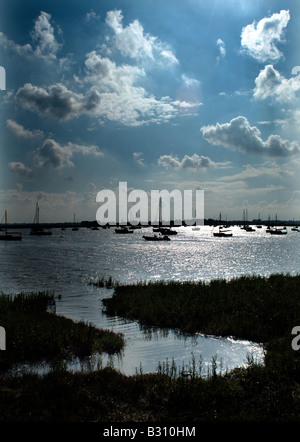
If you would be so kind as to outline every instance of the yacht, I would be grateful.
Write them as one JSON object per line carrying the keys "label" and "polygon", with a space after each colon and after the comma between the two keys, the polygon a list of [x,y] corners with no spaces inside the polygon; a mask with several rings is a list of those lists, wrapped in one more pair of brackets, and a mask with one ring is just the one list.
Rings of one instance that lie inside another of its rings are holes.
{"label": "yacht", "polygon": [[44,228],[40,225],[39,220],[39,206],[37,201],[36,206],[35,216],[31,230],[30,235],[41,236],[51,236],[52,234],[53,233],[49,230],[44,230]]}
{"label": "yacht", "polygon": [[7,210],[5,210],[5,230],[4,228],[5,233],[0,235],[0,240],[11,241],[22,240],[22,236],[20,232],[8,232],[7,229]]}

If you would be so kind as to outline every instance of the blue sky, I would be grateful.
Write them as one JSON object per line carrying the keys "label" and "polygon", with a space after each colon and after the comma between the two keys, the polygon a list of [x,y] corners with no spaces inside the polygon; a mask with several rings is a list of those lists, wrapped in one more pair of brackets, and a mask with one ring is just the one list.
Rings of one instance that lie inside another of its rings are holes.
{"label": "blue sky", "polygon": [[247,208],[249,218],[276,216],[286,219],[300,219],[300,111],[299,102],[300,76],[292,69],[300,64],[299,48],[300,2],[285,0],[209,0],[180,0],[36,1],[2,0],[0,15],[0,65],[6,69],[6,91],[0,91],[1,132],[0,195],[0,219],[7,208],[10,222],[32,221],[37,199],[41,210],[40,221],[71,221],[75,212],[78,220],[95,219],[97,210],[96,195],[100,189],[117,189],[119,182],[126,181],[129,188],[148,190],[154,189],[181,190],[205,189],[205,217],[218,217],[220,212],[228,219],[241,219],[243,210]]}

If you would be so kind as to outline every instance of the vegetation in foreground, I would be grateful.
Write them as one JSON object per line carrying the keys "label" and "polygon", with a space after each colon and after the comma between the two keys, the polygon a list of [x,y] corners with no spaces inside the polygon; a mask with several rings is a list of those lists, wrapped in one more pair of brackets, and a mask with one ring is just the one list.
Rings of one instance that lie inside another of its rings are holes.
{"label": "vegetation in foreground", "polygon": [[[248,339],[247,330],[251,331],[251,323],[259,341],[263,342],[266,350],[265,365],[260,365],[249,359],[247,368],[238,368],[224,375],[218,374],[214,367],[207,378],[199,376],[193,365],[188,376],[176,370],[173,364],[163,364],[155,374],[143,374],[142,370],[134,376],[126,376],[108,367],[101,370],[72,374],[62,365],[55,366],[47,375],[26,374],[19,376],[5,376],[0,379],[0,422],[70,421],[132,422],[300,422],[300,355],[291,348],[291,329],[299,323],[299,277],[276,275],[269,278],[244,278],[228,282],[215,282],[207,288],[197,288],[201,291],[211,290],[210,295],[217,297],[209,303],[210,307],[201,305],[208,300],[208,293],[199,300],[200,295],[190,283],[172,285],[174,300],[183,309],[190,312],[188,324],[196,324],[197,312],[191,309],[198,308],[201,319],[197,326],[205,324],[206,330],[213,332],[215,323],[219,335],[228,330],[228,335],[242,335]],[[148,292],[155,288],[157,298],[162,291],[160,303],[167,318],[173,314],[167,315],[163,300],[171,307],[166,292],[170,291],[171,283],[157,284],[141,284],[136,288],[132,287],[132,293],[138,290],[145,303],[143,291]],[[116,288],[116,294],[125,294],[127,288]],[[242,330],[238,323],[244,321],[246,327]],[[237,287],[241,288],[239,301]],[[159,325],[147,319],[152,326]],[[201,308],[206,309],[207,319],[204,314]],[[186,296],[179,294],[186,289]],[[182,314],[182,324],[186,323]],[[194,297],[189,294],[194,290]],[[154,296],[151,303],[155,304]],[[134,317],[139,317],[136,311]],[[203,331],[201,326],[197,331]],[[219,322],[225,326],[220,327]]]}
{"label": "vegetation in foreground", "polygon": [[125,343],[123,337],[108,330],[98,329],[89,324],[82,322],[75,322],[70,319],[56,315],[55,310],[55,294],[44,292],[26,294],[10,295],[0,294],[0,323],[6,332],[6,350],[0,352],[0,370],[8,369],[14,364],[29,363],[50,362],[77,357],[82,358],[91,355],[96,352],[116,353],[121,351]]}

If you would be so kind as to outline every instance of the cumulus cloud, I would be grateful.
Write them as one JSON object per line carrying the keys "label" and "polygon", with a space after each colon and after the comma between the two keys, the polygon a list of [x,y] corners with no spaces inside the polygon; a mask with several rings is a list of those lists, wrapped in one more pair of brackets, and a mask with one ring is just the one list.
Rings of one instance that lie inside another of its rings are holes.
{"label": "cumulus cloud", "polygon": [[204,156],[200,156],[194,153],[192,156],[185,155],[182,160],[179,160],[178,157],[170,155],[164,155],[160,156],[158,160],[158,164],[166,168],[177,169],[196,169],[194,170],[205,169],[211,167],[216,167],[216,163],[215,163],[209,158]]}
{"label": "cumulus cloud", "polygon": [[93,51],[88,54],[85,62],[86,70],[86,76],[84,81],[93,84],[100,95],[100,102],[97,108],[97,116],[113,121],[117,121],[125,125],[133,126],[144,124],[151,122],[163,122],[173,117],[176,113],[176,108],[171,102],[170,98],[166,97],[158,99],[148,93],[143,87],[138,84],[146,75],[144,70],[138,67],[125,64],[117,66],[115,62],[106,57],[102,57],[99,53]]}
{"label": "cumulus cloud", "polygon": [[[163,62],[161,66],[178,63],[170,47],[157,38],[145,33],[143,28],[139,21],[135,20],[127,26],[123,26],[123,16],[121,11],[116,10],[107,12],[106,23],[114,32],[113,40],[107,37],[106,41],[110,48],[104,57],[102,47],[87,53],[81,75],[74,76],[75,82],[73,87],[67,86],[61,81],[45,87],[27,83],[20,87],[15,96],[16,101],[24,108],[43,116],[61,120],[69,120],[85,114],[97,118],[100,124],[107,120],[116,122],[127,126],[137,126],[154,123],[161,123],[166,122],[180,114],[195,113],[201,103],[201,92],[198,81],[190,79],[188,83],[184,81],[184,87],[180,89],[177,98],[172,100],[169,96],[157,97],[147,91],[143,84],[147,79],[146,69],[150,65],[144,62],[143,68],[135,64],[139,61],[152,60],[155,64]],[[51,15],[42,11],[35,24],[32,37],[36,44],[35,54],[53,59],[60,47],[55,38],[53,27],[50,23]],[[131,64],[126,63],[118,64],[111,58],[113,49],[117,49],[129,62],[133,59],[135,63]],[[96,18],[95,13],[91,10],[85,18],[90,20]]]}
{"label": "cumulus cloud", "polygon": [[50,86],[47,90],[43,88],[35,86],[30,83],[27,83],[16,92],[16,99],[24,108],[43,115],[61,120],[79,116],[81,114],[93,112],[98,105],[100,100],[99,95],[95,89],[90,90],[87,95],[78,94],[68,89],[61,82]]}
{"label": "cumulus cloud", "polygon": [[50,22],[51,18],[51,15],[45,12],[41,11],[40,15],[36,20],[34,25],[34,29],[31,35],[33,40],[36,44],[35,54],[39,57],[45,58],[47,60],[55,59],[57,51],[59,50],[61,45],[56,40],[54,33],[54,29]]}
{"label": "cumulus cloud", "polygon": [[265,142],[261,137],[261,133],[257,127],[251,126],[247,119],[243,116],[239,116],[226,123],[222,124],[218,123],[214,126],[202,126],[201,131],[203,136],[210,144],[217,145],[221,145],[248,153],[262,154],[265,155],[282,157],[300,153],[300,145],[295,141],[291,142],[288,140],[283,139],[277,135],[270,135]]}
{"label": "cumulus cloud", "polygon": [[260,20],[258,23],[254,22],[248,25],[242,29],[241,38],[241,46],[244,51],[252,57],[261,62],[264,62],[268,60],[274,62],[278,61],[282,56],[282,54],[277,47],[275,43],[282,43],[284,40],[284,32],[290,19],[290,14],[288,10],[281,10],[280,13],[275,13],[270,17],[266,17]]}
{"label": "cumulus cloud", "polygon": [[268,65],[262,70],[261,70],[258,76],[255,80],[255,87],[253,96],[257,99],[264,99],[271,98],[277,101],[282,102],[289,102],[295,100],[296,94],[300,89],[300,75],[295,76],[288,79],[284,78],[272,65]]}
{"label": "cumulus cloud", "polygon": [[33,170],[28,167],[26,167],[23,163],[19,162],[11,162],[10,161],[9,166],[10,171],[18,175],[19,177],[28,179],[32,179],[33,177]]}
{"label": "cumulus cloud", "polygon": [[117,66],[115,62],[93,51],[88,54],[85,62],[86,72],[82,83],[90,85],[85,94],[73,92],[61,83],[51,85],[47,89],[27,83],[16,92],[16,101],[27,109],[45,116],[62,120],[66,120],[77,117],[83,114],[88,114],[104,120],[116,121],[129,126],[139,125],[151,122],[163,122],[173,117],[177,112],[176,107],[168,97],[158,99],[147,93],[143,87],[135,85],[137,81],[145,76],[144,71],[138,67],[127,65]]}
{"label": "cumulus cloud", "polygon": [[35,162],[38,167],[52,168],[56,169],[60,169],[64,167],[74,167],[72,160],[73,155],[77,153],[84,155],[92,155],[96,157],[100,157],[104,154],[99,150],[97,146],[89,146],[74,144],[68,141],[67,145],[63,146],[58,143],[52,139],[47,139],[43,142],[42,146],[37,149],[35,156]]}
{"label": "cumulus cloud", "polygon": [[32,56],[34,52],[32,46],[28,43],[24,45],[20,45],[11,40],[2,32],[0,32],[0,44],[4,49],[9,50],[16,53],[17,55],[24,56]]}
{"label": "cumulus cloud", "polygon": [[123,55],[132,58],[141,60],[144,59],[160,61],[166,63],[173,64],[177,64],[178,60],[170,48],[156,37],[144,32],[143,27],[139,21],[135,20],[126,27],[123,26],[123,18],[122,11],[118,10],[107,11],[106,22],[115,33],[114,40],[114,47]]}
{"label": "cumulus cloud", "polygon": [[117,66],[115,62],[106,57],[103,57],[95,51],[88,53],[85,62],[87,76],[84,80],[98,86],[102,92],[119,92],[133,85],[138,80],[145,76],[145,71],[138,67],[125,64]]}
{"label": "cumulus cloud", "polygon": [[58,51],[61,47],[56,38],[53,26],[51,24],[51,15],[45,12],[41,11],[40,14],[35,21],[31,36],[33,44],[28,43],[21,45],[8,38],[4,33],[0,32],[0,44],[6,49],[10,50],[20,56],[41,58],[46,62],[51,62],[56,60]]}
{"label": "cumulus cloud", "polygon": [[21,125],[14,121],[10,119],[9,118],[6,122],[7,127],[14,133],[17,137],[27,139],[27,140],[39,138],[43,137],[43,132],[39,130],[33,130],[33,131],[26,129]]}

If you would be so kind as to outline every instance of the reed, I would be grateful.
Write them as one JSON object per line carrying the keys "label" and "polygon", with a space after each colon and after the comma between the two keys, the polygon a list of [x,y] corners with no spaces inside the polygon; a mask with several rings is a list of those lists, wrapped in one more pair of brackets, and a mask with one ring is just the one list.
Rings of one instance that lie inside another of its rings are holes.
{"label": "reed", "polygon": [[[26,374],[14,376],[7,373],[0,377],[0,422],[174,422],[178,423],[263,422],[300,422],[300,352],[291,348],[291,326],[299,325],[299,278],[286,275],[273,275],[269,278],[255,277],[245,277],[230,281],[214,281],[210,284],[165,282],[153,283],[140,283],[126,287],[116,286],[114,296],[124,297],[126,304],[131,293],[142,311],[144,301],[153,311],[147,320],[151,323],[156,317],[157,304],[167,311],[164,305],[177,305],[176,312],[181,308],[190,315],[180,317],[183,325],[185,321],[198,327],[208,323],[213,331],[215,326],[220,331],[219,318],[222,324],[227,324],[228,316],[232,315],[234,319],[225,330],[240,330],[238,321],[250,321],[242,332],[248,335],[250,324],[259,330],[258,336],[265,340],[266,354],[264,364],[259,364],[249,355],[246,367],[222,372],[222,363],[213,356],[209,369],[205,369],[201,357],[198,362],[193,358],[188,366],[176,366],[175,362],[167,359],[158,365],[157,373],[145,374],[141,365],[135,376],[126,376],[110,367],[83,372],[69,373],[64,363],[53,364],[50,372],[45,375]],[[0,296],[1,320],[11,314],[10,322],[15,326],[24,314],[31,321],[39,322],[41,315],[50,315],[51,319],[55,318],[53,298],[45,294],[40,298],[34,294],[27,303],[27,294],[14,301],[10,297]],[[113,299],[113,310],[122,305],[122,299]],[[72,334],[65,322],[62,328],[68,336]],[[129,309],[131,315],[138,315],[132,303]],[[21,334],[16,336],[24,346],[23,329]],[[30,341],[34,335],[34,327],[28,335]],[[32,314],[28,306],[30,302],[36,313]],[[195,322],[198,314],[202,314],[200,322]],[[44,342],[52,335],[45,333]],[[82,332],[87,331],[86,325],[82,324]],[[213,313],[217,316],[217,320],[212,320]],[[205,323],[205,313],[209,316]],[[90,338],[94,332],[89,330]],[[70,342],[74,343],[74,334]]]}
{"label": "reed", "polygon": [[109,330],[99,329],[83,321],[75,322],[70,319],[55,315],[55,297],[53,293],[45,292],[34,293],[13,295],[0,294],[0,323],[5,328],[7,340],[5,351],[0,352],[0,368],[4,369],[12,364],[19,363],[47,361],[64,358],[69,359],[75,356],[82,358],[96,352],[114,353],[121,351],[124,345],[123,335],[116,334]]}
{"label": "reed", "polygon": [[104,287],[109,289],[112,288],[116,287],[120,284],[117,281],[113,280],[113,279],[110,275],[108,278],[102,277],[98,277],[97,279],[93,279],[91,278],[89,282],[89,285],[93,285],[97,287]]}
{"label": "reed", "polygon": [[300,317],[300,276],[280,275],[275,274],[268,277],[254,276],[243,276],[229,281],[225,280],[214,280],[209,283],[189,281],[182,282],[174,281],[141,282],[134,284],[116,286],[112,297],[103,300],[104,310],[109,315],[119,315],[129,319],[136,319],[143,325],[149,327],[153,326],[178,329],[183,332],[191,334],[197,332],[222,336],[229,336],[261,342],[267,342],[272,338],[281,336],[292,329]]}

